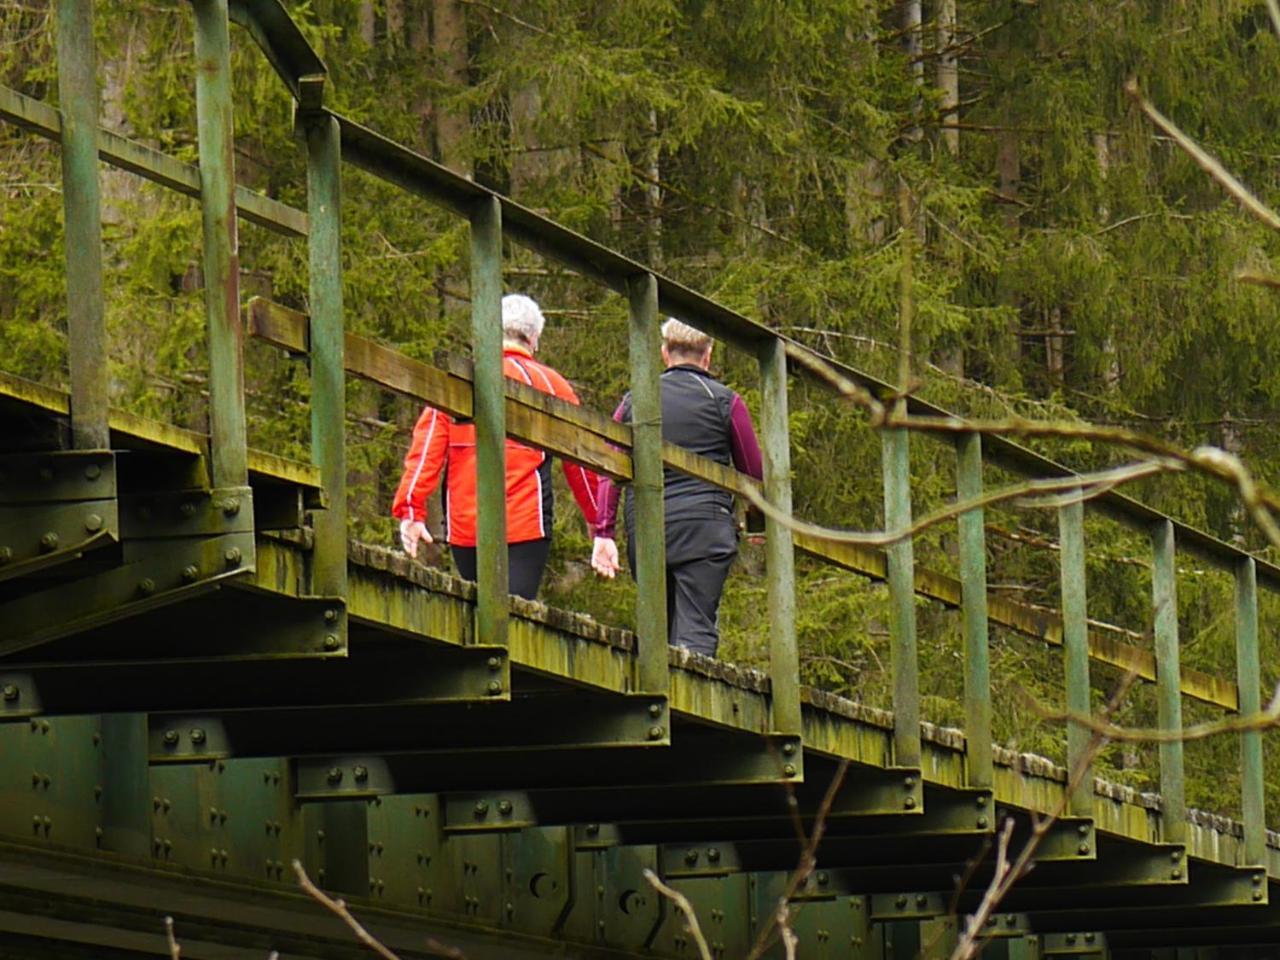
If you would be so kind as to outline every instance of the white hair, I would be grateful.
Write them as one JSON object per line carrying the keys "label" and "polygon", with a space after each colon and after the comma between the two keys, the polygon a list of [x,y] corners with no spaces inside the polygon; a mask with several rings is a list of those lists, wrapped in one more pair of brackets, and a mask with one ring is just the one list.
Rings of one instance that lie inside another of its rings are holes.
{"label": "white hair", "polygon": [[670,317],[662,324],[661,333],[663,341],[669,352],[685,355],[701,356],[712,344],[712,337],[676,318]]}
{"label": "white hair", "polygon": [[530,297],[519,294],[503,296],[501,304],[502,312],[502,324],[504,336],[532,344],[538,340],[544,328],[545,318],[537,303]]}

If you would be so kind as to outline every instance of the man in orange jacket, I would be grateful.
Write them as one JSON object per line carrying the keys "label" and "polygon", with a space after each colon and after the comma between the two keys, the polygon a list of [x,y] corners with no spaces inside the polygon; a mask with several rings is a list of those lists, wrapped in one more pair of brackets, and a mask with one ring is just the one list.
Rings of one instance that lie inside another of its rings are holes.
{"label": "man in orange jacket", "polygon": [[[400,521],[401,540],[406,553],[415,557],[419,542],[433,542],[426,526],[426,501],[445,473],[445,534],[460,576],[475,581],[477,524],[475,427],[472,422],[458,420],[427,406],[415,427],[402,478],[393,501],[393,516]],[[536,597],[549,553],[553,508],[553,485],[547,452],[506,439],[506,497],[510,592],[530,600]],[[524,295],[506,295],[502,301],[505,376],[577,405],[578,399],[570,384],[553,369],[533,359],[545,321],[537,302]],[[565,476],[590,529],[596,522],[598,476],[578,464],[564,462]]]}

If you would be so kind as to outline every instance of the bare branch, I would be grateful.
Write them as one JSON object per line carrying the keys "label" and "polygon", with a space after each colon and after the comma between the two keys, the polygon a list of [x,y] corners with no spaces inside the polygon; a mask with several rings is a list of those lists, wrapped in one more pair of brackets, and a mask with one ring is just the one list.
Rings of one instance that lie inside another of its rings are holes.
{"label": "bare branch", "polygon": [[292,866],[301,887],[307,894],[333,913],[350,928],[359,942],[366,946],[385,960],[401,960],[398,956],[369,933],[352,915],[341,898],[330,898],[311,881],[300,861],[294,858]]}
{"label": "bare branch", "polygon": [[1273,275],[1260,273],[1245,269],[1239,269],[1234,277],[1238,282],[1267,287],[1274,289],[1280,289],[1280,277]]}
{"label": "bare branch", "polygon": [[[1203,169],[1258,219],[1273,229],[1280,230],[1280,216],[1261,201],[1217,160],[1166,117],[1149,101],[1143,96],[1135,79],[1130,78],[1124,88],[1156,126],[1167,134]],[[1269,9],[1275,9],[1275,0],[1268,0]]]}
{"label": "bare branch", "polygon": [[174,928],[174,922],[172,916],[165,916],[164,921],[168,949],[171,960],[180,960],[181,956],[181,948],[176,938]]}
{"label": "bare branch", "polygon": [[1280,4],[1275,0],[1266,0],[1267,9],[1274,29],[1280,38]]}
{"label": "bare branch", "polygon": [[790,925],[790,912],[785,902],[779,902],[776,921],[785,952],[785,960],[795,960],[798,943],[798,939]]}
{"label": "bare branch", "polygon": [[689,900],[680,892],[663,883],[653,871],[646,868],[643,872],[644,877],[655,889],[658,893],[672,901],[685,918],[687,927],[697,946],[701,960],[712,960],[712,954],[700,927],[696,914]]}
{"label": "bare branch", "polygon": [[[771,518],[795,531],[824,541],[878,547],[886,547],[912,537],[935,525],[975,509],[1006,501],[1020,501],[1023,506],[1056,508],[1066,503],[1096,497],[1123,483],[1165,472],[1182,471],[1183,465],[1164,458],[1139,462],[1107,470],[1058,478],[1032,479],[943,507],[924,516],[905,529],[892,532],[872,532],[839,530],[802,521],[774,506],[756,488],[748,487],[742,492],[752,505]],[[1066,493],[1066,497],[1035,499],[1056,491]]]}
{"label": "bare branch", "polygon": [[1039,717],[1052,721],[1066,721],[1086,728],[1110,741],[1168,743],[1204,740],[1221,734],[1270,729],[1280,726],[1280,685],[1272,698],[1263,710],[1253,714],[1230,716],[1223,720],[1206,722],[1177,730],[1167,730],[1152,728],[1125,728],[1094,716],[1071,711],[1048,709],[1021,690],[1031,708]]}

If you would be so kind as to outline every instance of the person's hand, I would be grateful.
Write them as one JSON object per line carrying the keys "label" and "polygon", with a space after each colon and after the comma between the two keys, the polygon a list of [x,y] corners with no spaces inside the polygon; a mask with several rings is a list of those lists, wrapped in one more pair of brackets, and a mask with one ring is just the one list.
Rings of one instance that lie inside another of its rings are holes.
{"label": "person's hand", "polygon": [[615,539],[603,537],[595,537],[591,563],[594,570],[602,576],[610,579],[614,578],[619,569],[619,556]]}
{"label": "person's hand", "polygon": [[400,536],[404,551],[411,557],[416,557],[419,542],[432,543],[433,539],[425,524],[421,521],[403,520],[400,525]]}
{"label": "person's hand", "polygon": [[746,537],[748,543],[753,546],[761,546],[765,544],[766,540],[766,535],[762,532],[749,532]]}

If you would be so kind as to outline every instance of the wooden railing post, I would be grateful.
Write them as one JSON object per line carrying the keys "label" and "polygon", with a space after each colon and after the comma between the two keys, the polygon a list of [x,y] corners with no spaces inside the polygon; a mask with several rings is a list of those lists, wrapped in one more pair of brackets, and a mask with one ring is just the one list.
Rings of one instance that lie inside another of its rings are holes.
{"label": "wooden railing post", "polygon": [[[790,528],[770,517],[766,521],[766,545],[771,695],[773,732],[800,735],[802,724],[797,640],[795,618],[795,588],[794,547]],[[781,340],[770,338],[760,347],[759,360],[762,378],[762,427],[765,497],[780,511],[790,514],[792,503],[786,347]]]}
{"label": "wooden railing post", "polygon": [[246,486],[247,482],[247,452],[243,381],[242,330],[239,313],[239,276],[234,164],[234,140],[231,86],[230,47],[227,0],[192,0],[195,17],[196,89],[203,231],[203,262],[208,341],[212,485],[217,488]]}
{"label": "wooden railing post", "polygon": [[307,122],[308,171],[310,344],[312,461],[319,467],[328,508],[314,515],[315,544],[313,554],[312,592],[322,596],[345,597],[347,592],[347,491],[346,486],[344,321],[341,261],[341,183],[340,133],[337,121],[325,113]]}
{"label": "wooden railing post", "polygon": [[644,693],[666,695],[669,689],[664,506],[662,448],[661,352],[656,278],[650,273],[631,278],[629,285],[632,451],[635,522],[634,526],[637,593],[636,632],[639,642],[638,667],[638,689]]}
{"label": "wooden railing post", "polygon": [[509,591],[505,480],[505,403],[501,308],[502,291],[501,262],[502,225],[500,204],[496,197],[486,197],[476,202],[471,214],[471,261],[472,343],[474,359],[474,416],[477,450],[477,643],[505,646],[507,635],[508,597]]}
{"label": "wooden railing post", "polygon": [[[1060,548],[1060,571],[1066,699],[1067,711],[1086,717],[1090,712],[1090,684],[1088,648],[1087,593],[1083,512],[1083,504],[1077,498],[1059,508]],[[1069,721],[1067,732],[1067,767],[1076,782],[1069,784],[1068,812],[1075,817],[1092,816],[1094,788],[1091,763],[1085,763],[1092,733],[1086,727]]]}
{"label": "wooden railing post", "polygon": [[[1236,655],[1239,714],[1245,716],[1257,715],[1261,708],[1260,684],[1261,680],[1258,641],[1258,608],[1255,560],[1246,558],[1238,563],[1235,574]],[[1242,731],[1240,737],[1242,776],[1242,810],[1244,849],[1244,865],[1265,865],[1267,861],[1266,832],[1264,805],[1264,778],[1262,732],[1256,729]]]}
{"label": "wooden railing post", "polygon": [[[966,724],[965,729],[969,787],[990,789],[993,785],[992,732],[989,667],[989,629],[987,611],[984,510],[979,506],[960,515],[958,520],[965,649],[964,692]],[[983,492],[982,459],[982,439],[980,434],[963,434],[957,440],[957,497],[962,502],[977,500]]]}
{"label": "wooden railing post", "polygon": [[[887,571],[890,599],[890,628],[893,694],[895,765],[917,768],[921,762],[920,713],[915,605],[913,544],[909,536],[887,548]],[[911,524],[909,460],[909,436],[905,428],[895,427],[882,431],[883,482],[886,532],[897,533],[907,530]]]}
{"label": "wooden railing post", "polygon": [[64,203],[72,441],[77,449],[108,449],[108,368],[104,313],[99,172],[98,165],[98,103],[92,0],[57,0],[57,48],[62,150],[63,196]]}

